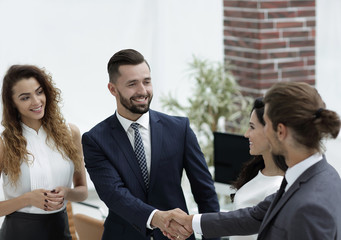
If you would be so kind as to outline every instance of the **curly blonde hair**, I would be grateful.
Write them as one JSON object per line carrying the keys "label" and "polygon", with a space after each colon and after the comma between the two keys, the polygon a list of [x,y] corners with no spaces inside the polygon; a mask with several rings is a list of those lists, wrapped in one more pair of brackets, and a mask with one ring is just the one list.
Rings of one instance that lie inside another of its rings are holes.
{"label": "curly blonde hair", "polygon": [[28,156],[30,153],[26,150],[27,142],[25,138],[22,134],[20,115],[13,101],[13,86],[20,81],[31,77],[35,78],[43,89],[46,96],[46,100],[45,113],[42,119],[42,125],[47,134],[47,141],[52,139],[57,149],[65,159],[66,156],[74,163],[75,171],[80,171],[82,164],[82,154],[79,154],[76,146],[73,140],[72,134],[66,123],[61,113],[59,105],[61,98],[59,89],[55,87],[52,77],[42,69],[32,65],[13,65],[8,70],[3,80],[2,91],[3,114],[2,123],[4,130],[1,135],[3,140],[4,146],[2,158],[0,162],[0,171],[8,175],[11,182],[16,183],[21,173],[20,167],[23,162],[28,162]]}

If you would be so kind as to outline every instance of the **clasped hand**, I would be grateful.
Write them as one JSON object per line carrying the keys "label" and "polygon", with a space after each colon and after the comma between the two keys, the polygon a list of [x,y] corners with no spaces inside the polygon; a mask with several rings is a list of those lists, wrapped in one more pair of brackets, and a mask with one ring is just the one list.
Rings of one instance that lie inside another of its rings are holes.
{"label": "clasped hand", "polygon": [[41,189],[37,189],[27,193],[29,197],[30,201],[30,205],[37,207],[46,211],[52,211],[57,210],[63,207],[65,194],[65,191],[63,187],[58,187],[54,189],[50,191],[51,190]]}
{"label": "clasped hand", "polygon": [[151,224],[154,226],[159,228],[165,236],[172,240],[180,240],[187,239],[193,232],[192,225],[192,221],[193,215],[189,215],[180,209],[178,208],[173,210],[165,211],[157,211],[153,217]]}

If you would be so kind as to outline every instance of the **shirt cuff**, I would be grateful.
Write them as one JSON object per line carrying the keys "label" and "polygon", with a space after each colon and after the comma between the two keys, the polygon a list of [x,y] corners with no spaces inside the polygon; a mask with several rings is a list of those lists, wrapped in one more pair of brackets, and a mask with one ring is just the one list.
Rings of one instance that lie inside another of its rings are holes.
{"label": "shirt cuff", "polygon": [[147,228],[152,230],[156,228],[157,227],[152,227],[151,225],[151,221],[153,217],[157,210],[158,211],[157,209],[156,209],[154,210],[153,210],[148,219],[146,225]]}
{"label": "shirt cuff", "polygon": [[192,224],[192,228],[194,232],[200,235],[204,235],[202,234],[201,223],[200,225],[201,221],[201,215],[203,214],[195,214],[193,215]]}

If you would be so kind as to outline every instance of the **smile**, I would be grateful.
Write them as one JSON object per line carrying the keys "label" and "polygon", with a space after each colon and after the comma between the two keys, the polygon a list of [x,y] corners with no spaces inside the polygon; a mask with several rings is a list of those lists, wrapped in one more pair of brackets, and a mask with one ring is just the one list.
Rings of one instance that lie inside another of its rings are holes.
{"label": "smile", "polygon": [[133,101],[140,102],[145,102],[146,101],[148,97],[144,96],[142,97],[137,97],[132,99]]}
{"label": "smile", "polygon": [[39,107],[31,109],[31,111],[36,112],[38,112],[42,110],[42,106]]}

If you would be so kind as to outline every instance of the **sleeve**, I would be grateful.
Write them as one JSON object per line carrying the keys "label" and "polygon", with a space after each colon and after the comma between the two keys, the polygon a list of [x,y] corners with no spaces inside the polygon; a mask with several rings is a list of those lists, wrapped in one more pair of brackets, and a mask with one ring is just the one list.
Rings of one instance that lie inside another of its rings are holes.
{"label": "sleeve", "polygon": [[234,211],[214,213],[202,214],[201,219],[201,227],[204,237],[218,237],[222,236],[243,235],[249,235],[258,233],[261,224],[275,194],[268,197],[257,205],[253,207],[246,208],[240,209]]}
{"label": "sleeve", "polygon": [[198,233],[196,234],[202,235],[201,224],[200,226],[201,216],[203,214],[195,214],[193,217],[192,222],[192,226],[193,232]]}
{"label": "sleeve", "polygon": [[146,227],[147,221],[150,215],[155,208],[145,203],[131,194],[131,192],[125,186],[117,170],[110,162],[103,150],[91,136],[89,133],[84,133],[82,139],[84,158],[87,170],[99,196],[105,203],[109,209],[117,214],[128,222],[131,223],[134,228],[143,234],[147,234],[147,229]]}

